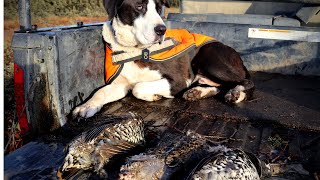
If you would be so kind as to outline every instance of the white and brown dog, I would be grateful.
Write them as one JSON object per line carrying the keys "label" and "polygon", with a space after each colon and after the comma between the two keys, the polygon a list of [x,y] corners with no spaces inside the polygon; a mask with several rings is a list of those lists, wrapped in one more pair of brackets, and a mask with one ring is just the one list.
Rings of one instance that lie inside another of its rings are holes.
{"label": "white and brown dog", "polygon": [[[254,88],[253,82],[249,80],[250,76],[239,55],[235,50],[219,42],[215,41],[207,44],[197,49],[193,55],[189,54],[184,55],[177,58],[173,61],[166,61],[161,63],[147,62],[138,60],[127,62],[124,64],[120,73],[111,83],[101,88],[85,103],[75,108],[73,112],[74,117],[82,117],[87,118],[92,116],[100,110],[102,106],[125,97],[130,90],[135,97],[146,101],[158,101],[161,97],[172,98],[184,92],[183,98],[187,100],[196,100],[213,96],[221,93],[227,103],[238,103],[250,97]],[[130,52],[139,49],[143,49],[162,42],[166,31],[166,27],[160,16],[163,5],[168,6],[165,0],[104,0],[104,4],[112,23],[105,26],[103,31],[105,40],[111,47],[113,51],[123,51]],[[112,33],[108,32],[110,28]]]}

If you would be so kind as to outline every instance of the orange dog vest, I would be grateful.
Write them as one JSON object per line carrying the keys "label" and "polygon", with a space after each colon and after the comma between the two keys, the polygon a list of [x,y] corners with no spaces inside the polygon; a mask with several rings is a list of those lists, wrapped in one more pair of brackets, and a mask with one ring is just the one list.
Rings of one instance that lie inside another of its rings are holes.
{"label": "orange dog vest", "polygon": [[[215,39],[204,35],[193,33],[191,33],[184,29],[168,29],[165,34],[166,39],[167,38],[172,38],[179,43],[179,44],[175,46],[168,50],[164,48],[164,51],[154,54],[150,56],[149,60],[155,62],[161,62],[169,60],[175,59],[185,53],[195,49],[204,45],[211,42],[215,41]],[[120,73],[122,69],[124,64],[117,64],[112,61],[112,55],[113,55],[112,51],[110,47],[106,46],[105,69],[105,79],[107,84],[110,84]],[[139,57],[138,59],[135,60],[139,60]]]}

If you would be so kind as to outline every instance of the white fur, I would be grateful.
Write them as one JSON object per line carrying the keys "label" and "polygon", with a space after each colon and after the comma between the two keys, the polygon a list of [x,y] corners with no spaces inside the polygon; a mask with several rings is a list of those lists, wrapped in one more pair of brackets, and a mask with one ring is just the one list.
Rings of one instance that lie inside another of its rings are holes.
{"label": "white fur", "polygon": [[246,97],[246,93],[241,91],[240,90],[240,95],[237,101],[235,101],[235,103],[239,103],[243,101]]}
{"label": "white fur", "polygon": [[240,95],[237,101],[234,102],[237,103],[238,103],[243,101],[246,97],[246,93],[242,91],[246,90],[245,89],[245,87],[241,85],[237,85],[234,89],[238,91],[240,91]]}
{"label": "white fur", "polygon": [[134,19],[134,29],[133,29],[136,36],[136,37],[140,43],[145,45],[152,44],[156,41],[157,36],[154,30],[154,28],[158,25],[164,25],[164,23],[162,19],[156,10],[156,5],[154,1],[155,0],[149,0],[148,3],[147,7],[147,11],[145,15],[143,16],[138,17],[135,21]]}
{"label": "white fur", "polygon": [[164,23],[162,19],[156,10],[156,6],[154,0],[149,0],[148,3],[147,7],[147,11],[144,16],[143,14],[134,20],[133,26],[125,25],[120,21],[118,17],[114,17],[112,26],[115,31],[115,38],[118,43],[125,47],[132,47],[136,46],[140,48],[144,48],[148,47],[152,45],[157,41],[161,41],[164,37],[161,39],[157,39],[158,36],[156,34],[154,30],[154,28],[158,25],[164,25]]}
{"label": "white fur", "polygon": [[244,101],[246,97],[246,93],[242,91],[245,91],[245,87],[241,85],[238,85],[234,88],[229,90],[227,94],[225,96],[226,101],[228,99],[232,99],[233,93],[235,91],[239,92],[239,96],[237,100],[234,102],[232,103],[239,103],[243,101],[243,99]]}
{"label": "white fur", "polygon": [[218,87],[222,84],[219,84],[215,82],[214,82],[208,78],[207,78],[204,76],[200,75],[196,75],[195,80],[194,78],[193,82],[199,81],[200,84],[204,84],[216,87]]}
{"label": "white fur", "polygon": [[219,93],[219,90],[215,87],[202,87],[198,86],[198,87],[193,88],[196,89],[201,92],[200,96],[201,98],[204,97],[210,97],[215,95]]}
{"label": "white fur", "polygon": [[113,19],[113,21],[112,26],[115,31],[115,36],[114,36],[116,40],[121,46],[128,47],[132,47],[136,46],[140,44],[135,35],[135,31],[134,27],[128,25],[124,25],[119,19],[118,17],[117,17]]}
{"label": "white fur", "polygon": [[91,117],[95,114],[101,109],[103,105],[120,99],[126,96],[126,95],[128,91],[131,87],[129,83],[122,77],[118,77],[112,84],[104,86],[95,93],[92,98],[87,101],[86,103],[79,106],[73,111],[73,114],[76,115],[87,118]]}
{"label": "white fur", "polygon": [[[115,51],[116,51],[135,52],[137,49],[138,48],[134,47],[138,42],[131,39],[130,41],[130,37],[134,37],[134,35],[133,34],[129,34],[127,38],[122,37],[122,35],[116,37],[113,35],[112,28],[117,28],[117,31],[118,33],[124,31],[126,28],[117,27],[118,22],[118,19],[114,19],[113,26],[109,25],[111,24],[107,22],[107,23],[103,25],[103,28],[102,35],[105,41],[112,45],[112,50]],[[126,45],[130,45],[128,44],[135,44],[132,46],[126,46]],[[124,34],[128,34],[128,33],[122,33]],[[121,24],[124,26],[121,22],[120,24]],[[124,44],[126,44],[125,45],[121,45]],[[131,31],[130,29],[129,32]]]}
{"label": "white fur", "polygon": [[[162,76],[159,71],[151,70],[148,68],[141,68],[133,62],[124,63],[124,66],[119,76],[109,85],[103,87],[96,92],[91,99],[84,104],[76,108],[73,112],[74,115],[87,118],[92,116],[100,110],[104,104],[107,104],[125,97],[129,90],[133,90],[133,94],[138,98],[148,101],[154,101],[159,99],[162,97],[173,98],[170,90],[171,88],[169,83],[166,79],[162,79]],[[154,43],[156,36],[155,37],[154,27],[159,24],[164,24],[160,16],[156,11],[154,0],[149,0],[147,13],[145,15],[138,18],[134,21],[134,26],[123,25],[118,18],[114,19],[112,26],[115,30],[115,37],[113,35],[110,24],[104,25],[102,33],[105,41],[111,44],[111,46],[114,51],[123,50],[129,53],[137,51],[137,48],[143,48]],[[137,46],[139,47],[132,47]]]}
{"label": "white fur", "polygon": [[92,116],[100,110],[103,105],[120,99],[126,96],[129,90],[133,89],[133,93],[137,98],[148,101],[152,101],[159,100],[161,96],[168,98],[174,98],[171,94],[169,82],[165,79],[163,79],[159,71],[151,70],[149,68],[145,68],[141,69],[133,62],[129,62],[124,65],[123,69],[118,77],[109,85],[105,86],[97,91],[89,101],[82,105],[77,107],[73,112],[74,115],[79,115],[79,116],[87,118]]}
{"label": "white fur", "polygon": [[[133,62],[129,62],[124,64],[124,66],[119,76],[109,85],[105,86],[97,91],[89,101],[82,105],[76,108],[73,112],[74,115],[78,115],[86,118],[91,117],[101,109],[103,105],[120,99],[126,96],[129,90],[133,89],[136,84],[142,82],[146,82],[157,81],[163,78],[159,71],[151,70],[148,68],[144,68],[142,69]],[[134,90],[136,98],[152,101],[159,99],[160,98],[153,98],[161,96],[170,98],[170,86],[168,82],[161,84],[163,91],[152,93],[152,91],[149,87],[149,91],[142,91],[142,83],[137,86],[141,88],[137,88]],[[111,44],[113,50],[116,51],[124,50],[129,53],[137,51],[137,47],[132,47],[124,46],[114,37],[112,33],[110,24],[105,24],[103,27],[103,31],[102,33],[105,41]],[[148,95],[142,95],[141,92],[146,92]],[[131,38],[124,38],[128,40],[128,44]],[[160,88],[154,88],[153,90],[156,90]],[[121,29],[124,30],[124,28]]]}
{"label": "white fur", "polygon": [[218,88],[214,87],[205,87],[197,86],[190,89],[183,94],[183,98],[190,101],[198,100],[202,98],[207,98],[215,95],[219,93],[220,92]]}
{"label": "white fur", "polygon": [[187,87],[190,87],[192,83],[193,80],[191,79],[187,79],[186,82]]}
{"label": "white fur", "polygon": [[[128,44],[132,43],[134,44],[138,42],[130,42],[130,38],[122,40],[121,39],[119,35],[117,39],[116,38],[113,33],[112,29],[113,27],[109,24],[111,23],[107,23],[103,25],[103,29],[102,34],[105,41],[112,45],[112,49],[114,52],[119,51],[123,51],[126,53],[122,53],[118,55],[113,55],[112,57],[112,61],[115,62],[120,62],[126,59],[129,59],[133,57],[137,57],[137,56],[141,55],[141,50],[145,48],[144,46],[133,47],[131,46],[123,46],[124,42]],[[174,46],[175,44],[173,40],[169,39],[164,41],[160,44],[157,43],[148,48],[151,52],[153,51],[157,51],[163,49]],[[117,26],[117,22],[115,22],[113,26]],[[122,42],[120,44],[119,40],[120,41]],[[118,32],[120,31],[115,31]]]}
{"label": "white fur", "polygon": [[[113,55],[112,57],[112,61],[115,63],[118,63],[124,60],[130,59],[136,57],[141,57],[141,53],[142,49],[138,48],[134,48],[135,50],[128,52],[127,52],[122,49],[123,50],[120,50],[125,52],[117,55]],[[165,48],[173,47],[175,44],[173,40],[169,39],[164,41],[160,44],[155,44],[150,47],[148,47],[148,50],[151,52],[158,51],[163,52]]]}
{"label": "white fur", "polygon": [[238,91],[244,91],[245,89],[245,87],[241,85],[237,85],[234,89]]}
{"label": "white fur", "polygon": [[[96,92],[91,99],[84,104],[76,108],[73,112],[74,115],[87,118],[92,116],[100,110],[103,105],[120,99],[126,96],[129,90],[133,90],[133,94],[138,98],[148,101],[154,101],[160,99],[161,97],[172,98],[170,83],[165,79],[163,79],[159,71],[151,70],[148,68],[141,68],[133,62],[124,63],[124,67],[118,77],[109,85],[103,87]],[[102,33],[105,41],[112,45],[111,46],[113,51],[124,51],[128,53],[132,53],[137,51],[137,49],[148,47],[155,43],[157,37],[154,28],[160,24],[164,25],[164,23],[157,11],[153,0],[149,0],[146,14],[137,18],[134,22],[134,26],[124,25],[118,18],[114,18],[112,26],[108,23],[103,26],[103,31]],[[113,33],[112,27],[115,31],[115,37]]]}
{"label": "white fur", "polygon": [[140,82],[147,82],[160,80],[162,77],[162,76],[159,71],[154,70],[150,70],[147,66],[146,68],[141,68],[133,62],[129,62],[124,64],[124,67],[120,75],[127,79],[130,84],[133,85]]}
{"label": "white fur", "polygon": [[171,98],[173,98],[172,94],[171,96],[170,85],[167,79],[161,79],[157,81],[143,82],[137,83],[134,87],[132,92],[135,97],[146,101],[154,101],[158,100],[162,97]]}

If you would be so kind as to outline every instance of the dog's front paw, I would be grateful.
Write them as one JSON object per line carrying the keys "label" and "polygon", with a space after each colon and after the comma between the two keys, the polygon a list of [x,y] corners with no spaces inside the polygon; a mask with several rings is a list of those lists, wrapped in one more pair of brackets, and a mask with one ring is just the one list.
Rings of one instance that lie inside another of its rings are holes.
{"label": "dog's front paw", "polygon": [[102,106],[100,106],[90,102],[88,102],[79,106],[74,109],[72,115],[73,113],[73,118],[88,118],[93,116],[100,110]]}
{"label": "dog's front paw", "polygon": [[210,97],[215,95],[220,92],[219,91],[216,87],[195,87],[187,91],[183,94],[183,98],[189,101],[195,101],[201,99]]}
{"label": "dog's front paw", "polygon": [[201,91],[195,88],[193,88],[189,90],[184,93],[183,96],[184,99],[190,101],[195,101],[201,99]]}
{"label": "dog's front paw", "polygon": [[229,91],[225,96],[225,100],[227,103],[231,103],[235,104],[243,101],[246,97],[246,93],[242,91],[238,91],[238,90],[233,89]]}

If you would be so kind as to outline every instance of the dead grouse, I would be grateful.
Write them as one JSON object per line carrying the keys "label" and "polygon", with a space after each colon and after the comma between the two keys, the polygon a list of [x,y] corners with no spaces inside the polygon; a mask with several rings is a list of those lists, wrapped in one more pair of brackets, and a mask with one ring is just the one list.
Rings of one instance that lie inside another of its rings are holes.
{"label": "dead grouse", "polygon": [[142,120],[135,115],[132,115],[131,118],[129,117],[123,121],[112,123],[109,121],[104,122],[95,127],[88,130],[84,132],[73,140],[69,144],[66,148],[67,152],[63,164],[59,169],[58,176],[60,179],[65,178],[63,174],[68,174],[67,171],[81,170],[87,170],[92,169],[101,177],[107,178],[107,174],[103,168],[110,158],[117,154],[124,152],[144,142],[144,129]]}
{"label": "dead grouse", "polygon": [[186,174],[186,169],[190,169],[189,165],[192,165],[193,163],[198,161],[206,155],[206,151],[204,147],[205,143],[204,139],[199,138],[192,133],[189,133],[186,135],[179,133],[175,133],[166,131],[165,133],[156,147],[149,150],[145,153],[143,153],[131,157],[127,160],[126,164],[121,167],[119,177],[120,180],[160,180],[173,179],[181,179],[182,175]]}
{"label": "dead grouse", "polygon": [[224,146],[215,144],[206,140],[203,136],[189,130],[186,135],[179,135],[167,132],[157,146],[153,149],[145,153],[133,156],[128,159],[126,164],[121,167],[120,174],[120,180],[144,180],[187,179],[207,180],[226,179],[260,179],[261,171],[262,167],[260,161],[254,156],[237,149],[230,149]]}
{"label": "dead grouse", "polygon": [[262,176],[268,176],[270,173],[270,169],[265,163],[261,161],[252,154],[243,151],[239,149],[231,149],[224,146],[218,146],[209,148],[210,154],[205,158],[201,161],[198,164],[190,174],[188,179],[197,180],[229,180],[233,179],[244,180],[258,180]]}

